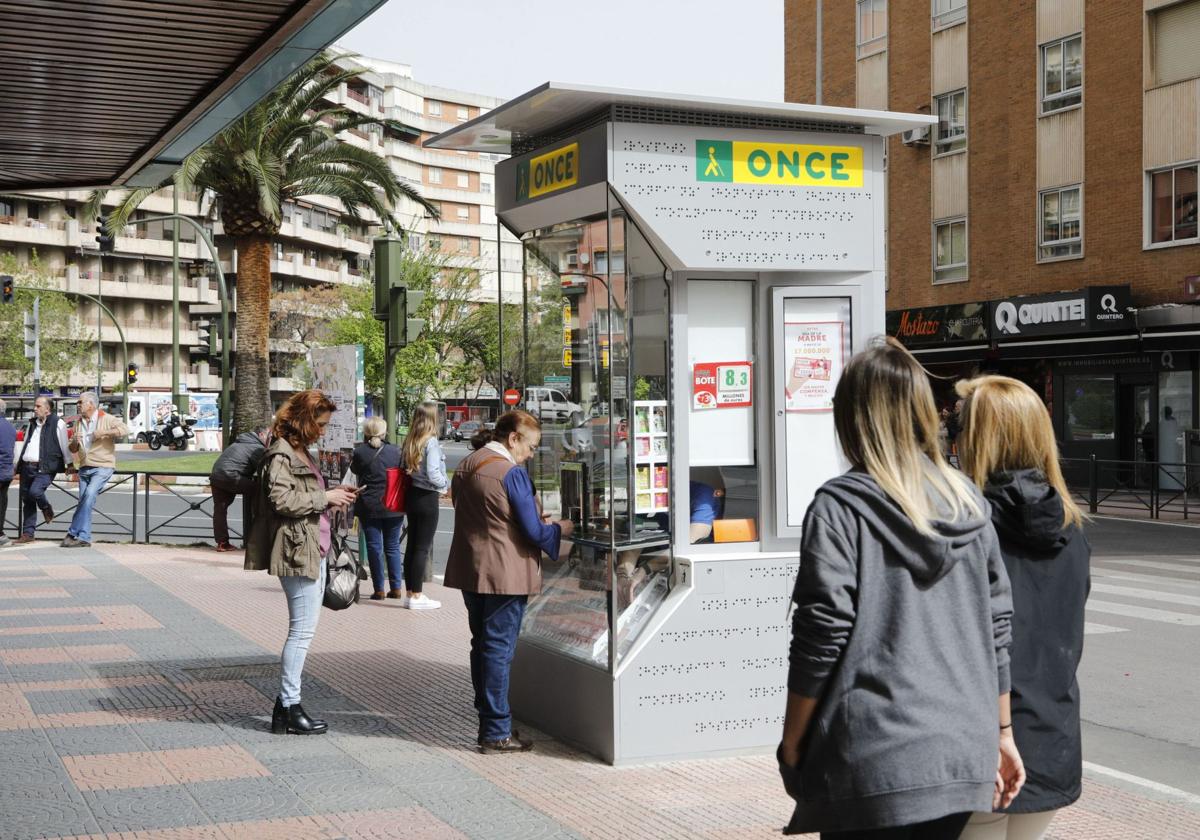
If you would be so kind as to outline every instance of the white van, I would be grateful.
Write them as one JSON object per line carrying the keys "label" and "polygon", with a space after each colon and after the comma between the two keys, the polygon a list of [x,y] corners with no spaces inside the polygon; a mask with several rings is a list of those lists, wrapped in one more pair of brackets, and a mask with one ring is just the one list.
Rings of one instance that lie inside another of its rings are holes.
{"label": "white van", "polygon": [[523,408],[544,422],[559,423],[567,423],[574,426],[583,421],[583,412],[580,405],[569,400],[560,390],[546,387],[526,387]]}

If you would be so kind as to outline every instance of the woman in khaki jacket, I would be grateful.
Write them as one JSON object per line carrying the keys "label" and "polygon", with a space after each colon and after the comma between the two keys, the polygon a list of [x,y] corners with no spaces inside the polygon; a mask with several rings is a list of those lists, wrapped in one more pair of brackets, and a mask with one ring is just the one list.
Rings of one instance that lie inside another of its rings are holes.
{"label": "woman in khaki jacket", "polygon": [[508,699],[509,673],[528,596],[540,592],[542,551],[557,561],[561,538],[571,536],[574,526],[567,519],[551,524],[543,519],[528,472],[521,467],[537,450],[541,436],[540,421],[524,411],[508,411],[499,418],[488,442],[472,440],[479,448],[460,464],[450,485],[456,515],[444,586],[462,589],[471,633],[470,666],[479,721],[478,743],[483,753],[510,753],[530,750],[533,743],[519,739],[513,729]]}
{"label": "woman in khaki jacket", "polygon": [[309,390],[294,394],[279,410],[271,433],[275,439],[265,454],[259,473],[260,480],[250,537],[246,545],[245,570],[266,570],[279,578],[288,602],[289,630],[282,654],[281,692],[275,703],[272,721],[273,734],[320,734],[328,729],[326,722],[308,717],[300,704],[301,673],[319,618],[325,582],[326,560],[331,544],[330,508],[347,506],[354,501],[355,491],[341,486],[329,490],[307,448],[317,441],[337,406],[319,390]]}

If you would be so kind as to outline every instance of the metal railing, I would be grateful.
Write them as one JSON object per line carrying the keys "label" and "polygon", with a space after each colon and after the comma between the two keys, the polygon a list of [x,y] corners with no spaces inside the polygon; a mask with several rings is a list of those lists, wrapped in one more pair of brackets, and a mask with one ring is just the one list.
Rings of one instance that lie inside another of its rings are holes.
{"label": "metal railing", "polygon": [[1160,519],[1165,517],[1187,519],[1200,512],[1200,463],[1187,462],[1137,461],[1098,458],[1094,455],[1087,458],[1060,458],[1065,478],[1074,498],[1092,514],[1103,513]]}

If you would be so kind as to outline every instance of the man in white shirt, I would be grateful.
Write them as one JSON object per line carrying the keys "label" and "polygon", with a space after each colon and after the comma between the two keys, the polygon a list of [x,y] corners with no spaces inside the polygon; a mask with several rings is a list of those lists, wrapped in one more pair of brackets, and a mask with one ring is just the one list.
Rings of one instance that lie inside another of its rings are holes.
{"label": "man in white shirt", "polygon": [[20,494],[23,511],[22,534],[16,541],[23,544],[35,540],[36,516],[38,508],[42,511],[44,523],[49,524],[54,520],[54,512],[46,496],[46,492],[57,474],[65,469],[68,440],[66,424],[55,414],[47,397],[41,395],[35,400],[34,417],[25,430],[24,442],[19,459],[20,465]]}

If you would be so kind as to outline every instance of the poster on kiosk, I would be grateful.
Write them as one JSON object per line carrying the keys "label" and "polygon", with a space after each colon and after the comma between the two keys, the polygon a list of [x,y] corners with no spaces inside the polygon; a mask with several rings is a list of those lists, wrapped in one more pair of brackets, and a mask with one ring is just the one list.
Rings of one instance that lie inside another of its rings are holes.
{"label": "poster on kiosk", "polygon": [[496,168],[497,214],[521,244],[527,311],[539,313],[538,329],[526,331],[524,353],[506,354],[505,378],[526,387],[552,381],[566,411],[543,414],[541,446],[527,466],[546,515],[575,523],[556,560],[543,558],[541,591],[529,600],[512,669],[510,696],[515,716],[614,763],[772,751],[779,740],[785,699],[789,601],[797,570],[803,514],[820,483],[846,469],[834,434],[831,397],[848,358],[884,329],[884,137],[934,123],[928,116],[780,103],[737,102],[549,83],[430,140],[430,148],[509,154]]}

